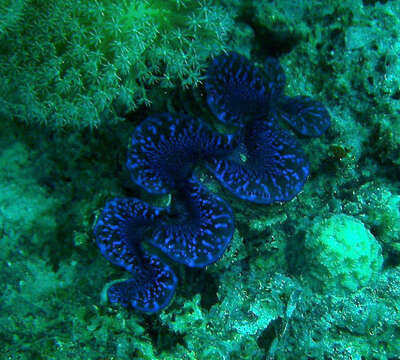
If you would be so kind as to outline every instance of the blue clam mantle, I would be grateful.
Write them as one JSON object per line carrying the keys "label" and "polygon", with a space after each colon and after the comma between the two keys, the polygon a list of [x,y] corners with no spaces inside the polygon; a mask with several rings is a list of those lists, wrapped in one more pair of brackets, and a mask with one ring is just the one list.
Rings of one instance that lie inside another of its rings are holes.
{"label": "blue clam mantle", "polygon": [[220,183],[240,199],[265,204],[290,200],[300,192],[309,174],[309,166],[305,155],[292,133],[279,127],[279,121],[284,121],[300,134],[313,137],[322,135],[330,124],[329,114],[321,103],[307,97],[288,97],[283,94],[285,79],[284,74],[277,60],[268,58],[263,69],[256,66],[240,55],[234,53],[216,57],[208,68],[206,84],[207,102],[213,114],[222,122],[236,126],[238,130],[234,135],[223,135],[212,131],[199,119],[195,119],[187,115],[165,113],[149,117],[134,130],[128,154],[127,165],[132,181],[151,193],[158,194],[173,193],[172,205],[168,208],[156,208],[141,200],[129,198],[112,200],[107,203],[94,228],[94,234],[101,252],[109,261],[129,271],[132,275],[131,279],[113,284],[108,290],[108,297],[111,303],[117,303],[150,313],[158,311],[167,306],[173,297],[177,283],[177,278],[171,267],[165,264],[158,256],[147,253],[141,245],[145,241],[157,248],[172,260],[190,267],[204,267],[218,260],[223,254],[230,242],[234,231],[234,217],[228,204],[217,196],[209,192],[193,175],[193,168],[200,163],[213,173]]}

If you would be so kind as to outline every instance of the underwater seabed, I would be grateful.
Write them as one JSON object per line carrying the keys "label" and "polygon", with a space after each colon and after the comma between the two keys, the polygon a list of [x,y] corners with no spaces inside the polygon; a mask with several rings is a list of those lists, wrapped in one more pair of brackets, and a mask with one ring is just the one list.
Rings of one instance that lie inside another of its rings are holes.
{"label": "underwater seabed", "polygon": [[[0,267],[0,359],[162,359],[399,359],[400,355],[400,71],[399,53],[400,5],[397,1],[227,1],[130,1],[78,2],[52,1],[46,11],[38,2],[0,0],[0,65]],[[308,96],[325,105],[329,113],[331,125],[322,136],[310,138],[294,132],[282,121],[283,131],[292,134],[309,164],[307,178],[291,201],[260,205],[240,198],[215,174],[200,166],[194,173],[209,192],[231,207],[235,225],[232,238],[221,259],[203,268],[191,268],[173,261],[147,243],[145,249],[160,257],[175,272],[177,283],[175,294],[166,308],[151,315],[107,301],[106,287],[133,276],[107,261],[100,253],[92,232],[107,201],[116,198],[135,198],[156,207],[166,207],[171,201],[170,195],[152,195],[133,182],[125,163],[132,134],[149,115],[182,112],[202,119],[213,131],[226,134],[230,131],[217,121],[218,112],[208,110],[204,73],[210,60],[232,50],[262,68],[268,57],[278,58],[286,77],[285,97]],[[132,49],[141,49],[139,60],[133,56],[121,57]],[[126,33],[127,26],[137,26],[134,39]],[[64,31],[76,35],[64,38],[54,28]],[[131,66],[130,76],[123,76],[124,66]],[[104,30],[98,25],[104,10]],[[93,42],[84,43],[89,33]],[[185,64],[181,73],[176,64]]]}

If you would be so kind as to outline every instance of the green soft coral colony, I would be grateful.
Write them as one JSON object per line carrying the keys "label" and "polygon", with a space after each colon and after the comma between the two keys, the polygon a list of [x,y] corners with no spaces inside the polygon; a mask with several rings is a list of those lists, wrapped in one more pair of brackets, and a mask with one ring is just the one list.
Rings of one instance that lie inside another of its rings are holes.
{"label": "green soft coral colony", "polygon": [[[76,1],[69,0],[33,1],[16,1],[12,8],[8,0],[0,0],[0,20],[7,19],[0,27],[0,115],[13,116],[28,123],[38,123],[53,127],[93,128],[105,123],[114,123],[121,120],[121,116],[143,104],[149,104],[157,92],[177,86],[186,87],[196,85],[199,80],[201,71],[207,58],[225,49],[225,43],[233,24],[231,16],[219,6],[205,1],[190,0],[182,1],[171,0],[155,1],[130,0],[118,1],[105,0],[99,1],[86,0]],[[18,15],[24,13],[24,21],[18,21]]]}

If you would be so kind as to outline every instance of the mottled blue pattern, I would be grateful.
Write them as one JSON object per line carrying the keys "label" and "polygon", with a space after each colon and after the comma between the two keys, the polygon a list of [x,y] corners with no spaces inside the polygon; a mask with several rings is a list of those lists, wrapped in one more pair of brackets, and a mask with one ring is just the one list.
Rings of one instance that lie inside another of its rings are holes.
{"label": "mottled blue pattern", "polygon": [[276,58],[271,57],[267,57],[264,66],[264,75],[268,82],[271,95],[270,94],[270,98],[271,104],[274,104],[283,94],[284,89],[286,81],[286,78],[282,68],[279,62]]}
{"label": "mottled blue pattern", "polygon": [[266,59],[263,70],[242,56],[234,53],[218,56],[208,68],[206,81],[207,101],[211,110],[220,120],[240,125],[237,135],[240,139],[240,144],[233,153],[224,158],[214,158],[206,164],[221,183],[234,194],[243,199],[254,202],[268,204],[273,202],[290,200],[300,192],[309,174],[309,164],[303,151],[293,136],[287,131],[280,128],[278,120],[283,120],[299,133],[308,136],[320,136],[330,126],[330,116],[322,104],[308,97],[301,96],[292,98],[284,95],[285,77],[283,70],[277,59],[270,57]]}
{"label": "mottled blue pattern", "polygon": [[296,97],[282,97],[279,102],[274,112],[275,116],[280,118],[287,122],[294,130],[303,135],[313,137],[321,136],[330,126],[330,116],[323,104],[309,97],[301,96]]}
{"label": "mottled blue pattern", "polygon": [[119,303],[125,307],[129,306],[138,310],[150,313],[156,312],[166,307],[170,302],[174,295],[177,282],[176,276],[169,266],[162,262],[159,257],[153,255],[149,256],[145,254],[141,256],[141,265],[136,268],[133,274],[133,278],[115,283],[109,287],[107,292],[108,298],[111,303]]}
{"label": "mottled blue pattern", "polygon": [[228,153],[233,147],[234,138],[230,135],[223,135],[212,132],[200,121],[187,115],[166,113],[155,116],[150,116],[136,128],[132,136],[131,145],[128,152],[127,167],[131,175],[132,180],[150,193],[159,194],[164,194],[176,188],[190,176],[194,165],[203,159]]}
{"label": "mottled blue pattern", "polygon": [[270,87],[275,86],[275,82],[268,82],[262,69],[255,66],[246,58],[236,53],[228,55],[221,55],[216,57],[208,68],[206,76],[205,88],[207,93],[207,102],[214,115],[222,122],[233,125],[242,126],[247,120],[250,117],[268,113],[271,93]]}
{"label": "mottled blue pattern", "polygon": [[178,208],[180,213],[178,217],[174,222],[170,220],[160,223],[150,243],[160,249],[172,259],[178,262],[191,267],[203,267],[216,261],[221,257],[232,237],[234,229],[234,222],[233,215],[229,206],[221,199],[204,189],[195,178],[191,178],[187,182],[186,186],[182,189],[178,200],[183,206]]}
{"label": "mottled blue pattern", "polygon": [[309,174],[309,165],[304,153],[294,137],[287,131],[279,128],[274,121],[270,122],[261,119],[250,121],[243,130],[243,141],[232,155],[223,159],[214,159],[208,163],[208,167],[223,185],[238,197],[253,202],[267,204],[274,202],[290,200],[300,192]]}
{"label": "mottled blue pattern", "polygon": [[156,256],[148,256],[142,251],[141,243],[146,235],[151,229],[151,225],[165,210],[153,207],[140,200],[128,198],[116,198],[107,203],[94,228],[94,234],[101,252],[110,262],[123,268],[132,273],[132,279],[114,284],[108,290],[108,296],[111,303],[118,302],[125,306],[130,306],[146,312],[155,312],[166,306],[172,298],[176,287],[177,279],[173,271]]}
{"label": "mottled blue pattern", "polygon": [[175,291],[177,278],[172,269],[162,258],[144,251],[143,242],[147,242],[154,251],[159,251],[174,261],[192,267],[204,267],[218,260],[223,254],[232,239],[234,228],[234,219],[231,209],[227,203],[207,190],[194,176],[194,166],[205,165],[226,188],[241,199],[264,204],[290,200],[300,192],[309,174],[309,164],[303,151],[292,134],[279,126],[280,120],[284,120],[299,133],[309,136],[319,136],[330,126],[329,114],[321,103],[307,97],[288,97],[284,95],[285,75],[277,59],[268,58],[261,69],[242,56],[234,54],[217,56],[209,67],[205,84],[208,105],[217,118],[224,123],[237,126],[237,132],[233,135],[223,135],[210,130],[202,121],[183,114],[164,113],[146,118],[134,131],[128,153],[127,167],[134,182],[149,192],[156,194],[170,193],[172,197],[169,208],[156,208],[141,200],[129,198],[112,200],[107,203],[94,228],[94,234],[101,252],[110,262],[127,270],[133,275],[131,279],[114,283],[108,289],[109,301],[150,313],[161,310],[169,304]]}
{"label": "mottled blue pattern", "polygon": [[175,195],[173,202],[178,204],[179,215],[174,214],[174,209],[155,208],[140,200],[134,199],[115,199],[107,203],[94,229],[94,234],[101,252],[109,261],[130,271],[133,275],[132,279],[114,284],[108,289],[108,297],[111,303],[117,302],[124,306],[130,306],[136,309],[150,313],[162,309],[170,302],[176,287],[176,277],[172,269],[157,256],[144,254],[142,243],[146,241],[158,248],[172,259],[192,267],[203,267],[219,259],[230,242],[234,232],[234,222],[231,209],[225,202],[202,187],[192,175],[194,165],[202,161],[223,157],[230,153],[237,144],[234,136],[215,133],[199,120],[183,114],[164,113],[146,118],[134,131],[128,154],[127,166],[135,183],[152,193],[164,193],[172,191]]}
{"label": "mottled blue pattern", "polygon": [[268,57],[262,70],[247,59],[235,53],[217,56],[208,68],[205,86],[207,93],[207,102],[212,112],[223,122],[243,126],[249,117],[258,118],[273,113],[275,119],[281,119],[287,122],[296,131],[303,135],[313,137],[322,135],[330,125],[330,115],[322,104],[308,97],[300,96],[292,98],[282,95],[285,83],[285,76],[278,60]]}

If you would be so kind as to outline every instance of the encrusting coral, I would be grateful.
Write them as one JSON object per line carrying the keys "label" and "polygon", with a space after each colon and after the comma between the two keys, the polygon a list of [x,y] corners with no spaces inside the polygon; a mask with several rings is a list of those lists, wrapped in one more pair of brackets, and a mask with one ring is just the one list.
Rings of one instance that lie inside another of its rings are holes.
{"label": "encrusting coral", "polygon": [[313,289],[326,293],[333,292],[337,294],[344,294],[353,292],[358,289],[367,286],[381,272],[383,260],[381,247],[370,232],[364,227],[363,223],[348,215],[340,214],[326,219],[315,222],[306,236],[305,245],[307,252],[307,258],[308,268],[306,274]]}

